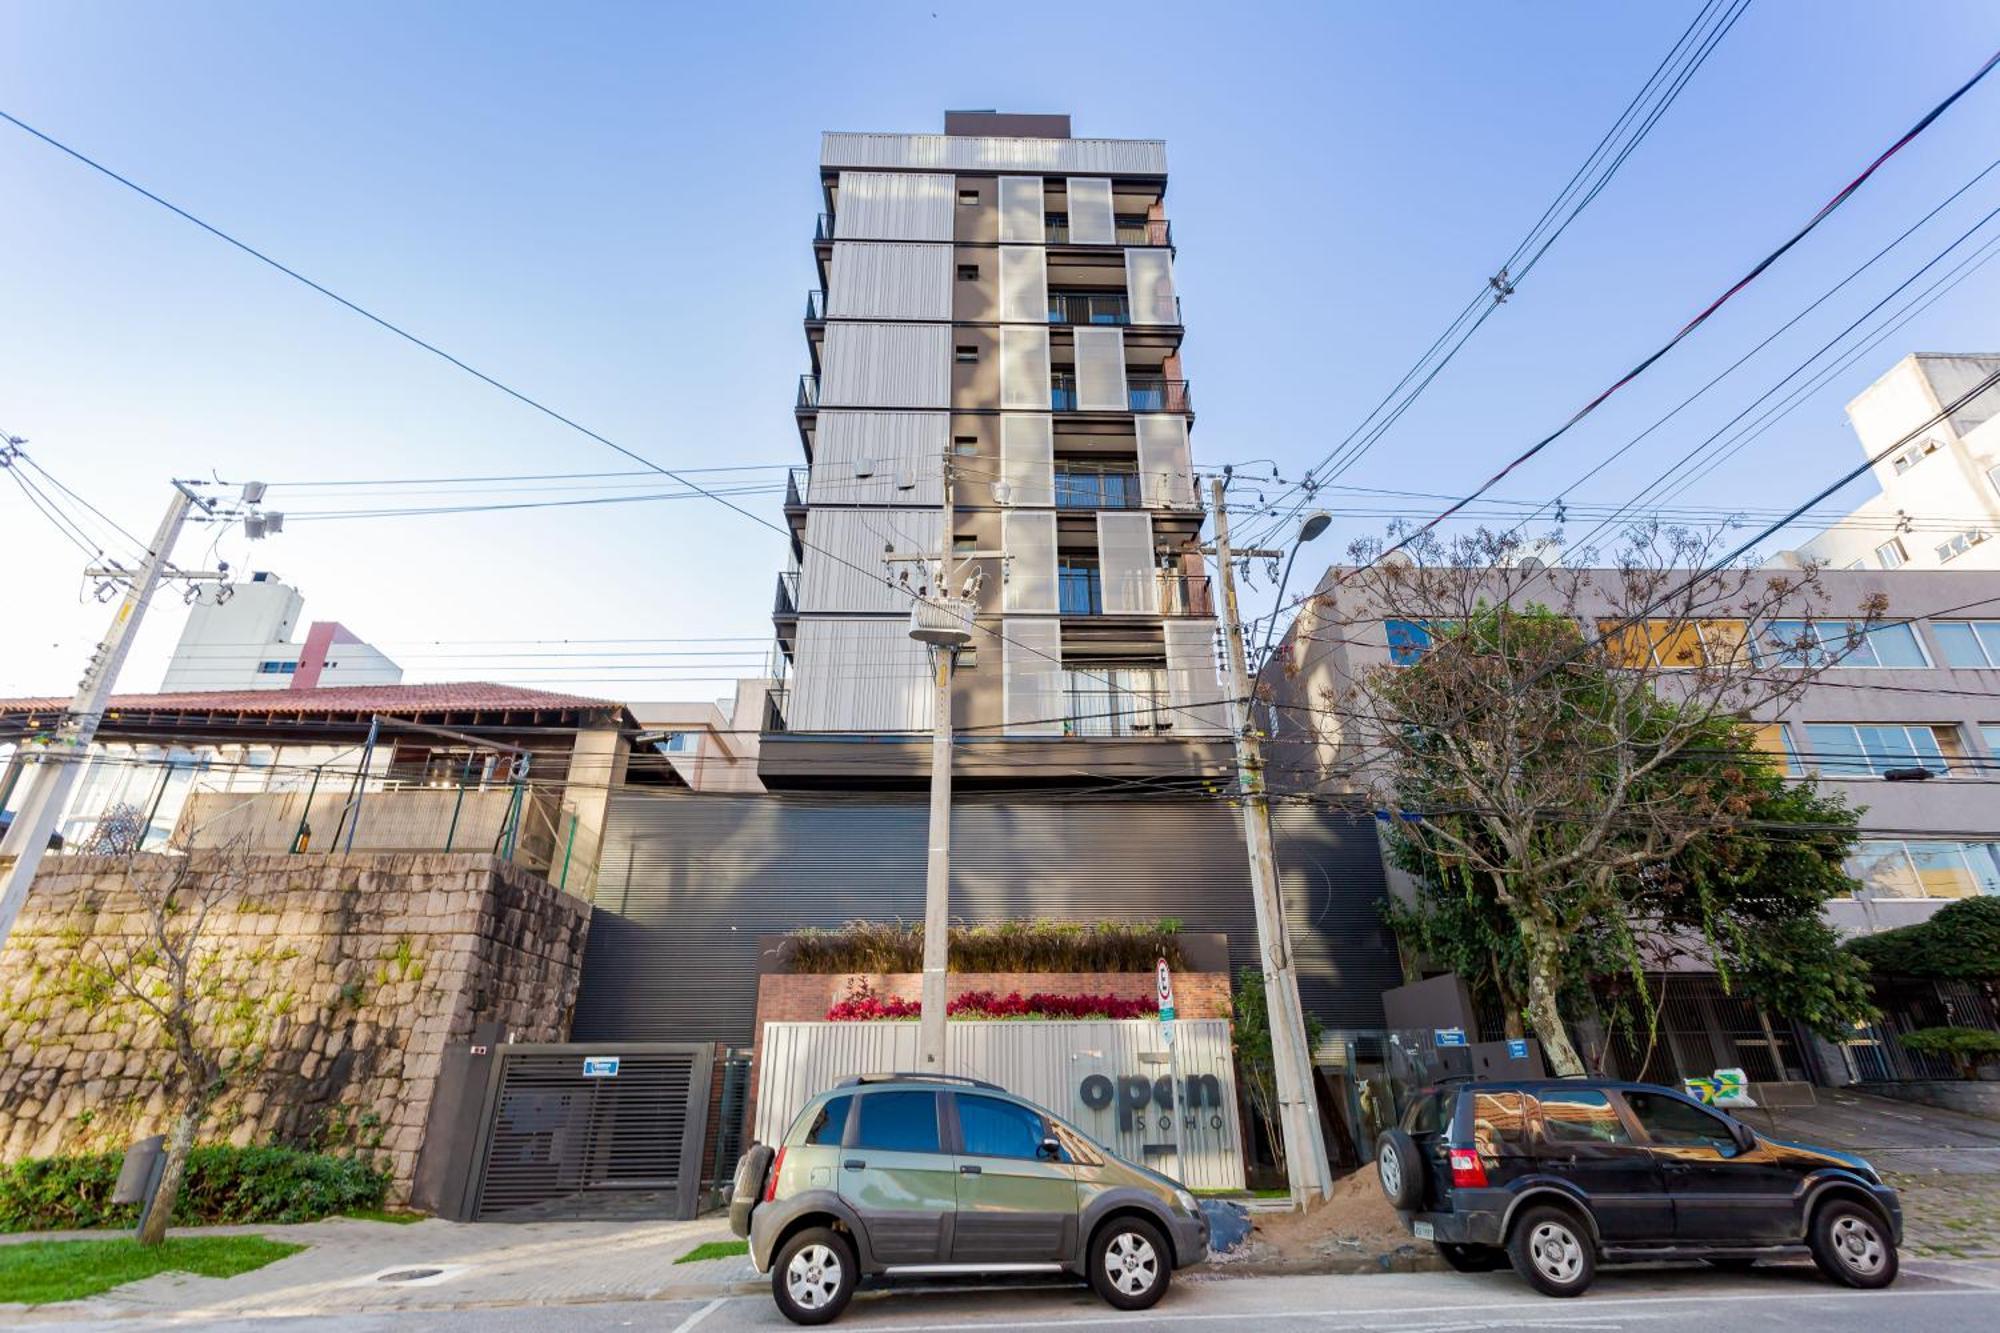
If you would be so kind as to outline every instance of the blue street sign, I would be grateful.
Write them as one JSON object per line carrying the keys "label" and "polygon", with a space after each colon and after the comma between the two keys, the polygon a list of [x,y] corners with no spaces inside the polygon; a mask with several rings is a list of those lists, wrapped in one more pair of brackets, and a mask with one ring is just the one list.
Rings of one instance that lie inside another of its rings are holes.
{"label": "blue street sign", "polygon": [[616,1077],[619,1071],[620,1058],[615,1056],[590,1056],[583,1059],[583,1077],[590,1078]]}
{"label": "blue street sign", "polygon": [[1434,1030],[1434,1044],[1440,1047],[1464,1047],[1468,1045],[1467,1037],[1463,1028],[1440,1028]]}
{"label": "blue street sign", "polygon": [[1508,1039],[1508,1056],[1513,1059],[1524,1059],[1528,1057],[1528,1042],[1525,1038]]}

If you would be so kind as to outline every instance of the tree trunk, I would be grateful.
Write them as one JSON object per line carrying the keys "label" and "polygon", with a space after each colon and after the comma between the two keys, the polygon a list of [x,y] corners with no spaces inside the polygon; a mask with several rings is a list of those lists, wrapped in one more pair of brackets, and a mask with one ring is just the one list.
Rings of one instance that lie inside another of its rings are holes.
{"label": "tree trunk", "polygon": [[166,1233],[185,1174],[189,1155],[206,1108],[201,1101],[192,1101],[183,1109],[167,1137],[165,1164],[157,1193],[138,1239],[139,1244],[148,1246],[161,1244],[166,1238]]}
{"label": "tree trunk", "polygon": [[1561,975],[1561,947],[1557,935],[1536,923],[1523,920],[1520,927],[1527,953],[1528,990],[1527,1005],[1528,1017],[1553,1072],[1558,1076],[1580,1076],[1587,1072],[1570,1039],[1559,1011],[1557,999]]}
{"label": "tree trunk", "polygon": [[1519,999],[1508,984],[1505,972],[1496,953],[1489,951],[1491,972],[1503,1009],[1504,1036],[1510,1039],[1522,1038],[1526,1035]]}

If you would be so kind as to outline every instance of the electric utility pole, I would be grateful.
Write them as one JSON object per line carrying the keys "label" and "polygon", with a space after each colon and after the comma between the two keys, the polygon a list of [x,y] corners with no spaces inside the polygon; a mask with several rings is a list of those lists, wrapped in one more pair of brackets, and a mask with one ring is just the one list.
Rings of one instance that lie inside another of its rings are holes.
{"label": "electric utility pole", "polygon": [[1276,557],[1283,551],[1231,551],[1224,479],[1215,478],[1210,482],[1217,536],[1213,547],[1222,587],[1232,731],[1234,737],[1253,900],[1289,1183],[1294,1206],[1302,1206],[1309,1196],[1330,1197],[1332,1183],[1318,1109],[1313,1072],[1274,851],[1260,740],[1255,728],[1243,635],[1232,564],[1237,556]]}

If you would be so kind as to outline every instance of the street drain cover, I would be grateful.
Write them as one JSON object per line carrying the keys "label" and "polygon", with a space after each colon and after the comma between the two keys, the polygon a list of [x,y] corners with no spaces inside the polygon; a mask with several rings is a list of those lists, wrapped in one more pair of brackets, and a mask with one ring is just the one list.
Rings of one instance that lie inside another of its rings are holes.
{"label": "street drain cover", "polygon": [[398,1270],[380,1275],[376,1280],[386,1283],[399,1283],[416,1281],[439,1276],[443,1270],[438,1268],[411,1268]]}

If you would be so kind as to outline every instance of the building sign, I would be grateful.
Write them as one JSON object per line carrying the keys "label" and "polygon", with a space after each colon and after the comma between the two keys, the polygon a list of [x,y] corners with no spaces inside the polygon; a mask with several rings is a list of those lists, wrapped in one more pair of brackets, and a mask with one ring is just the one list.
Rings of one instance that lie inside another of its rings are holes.
{"label": "building sign", "polygon": [[1176,1015],[1170,968],[1164,956],[1157,963],[1157,995],[1163,1042],[1170,1047],[1174,1044],[1175,1036],[1174,1028]]}
{"label": "building sign", "polygon": [[619,1071],[620,1057],[614,1056],[586,1056],[583,1061],[582,1076],[588,1078],[603,1078],[616,1077]]}
{"label": "building sign", "polygon": [[1526,1059],[1529,1055],[1528,1041],[1524,1038],[1512,1038],[1507,1041],[1508,1055],[1510,1059]]}
{"label": "building sign", "polygon": [[1462,1028],[1453,1027],[1434,1029],[1434,1044],[1438,1047],[1464,1047],[1468,1045],[1466,1033]]}
{"label": "building sign", "polygon": [[[1162,1132],[1171,1131],[1175,1084],[1170,1075],[1153,1078],[1131,1074],[1115,1079],[1105,1074],[1090,1074],[1083,1079],[1076,1090],[1076,1098],[1087,1110],[1101,1112],[1117,1105],[1119,1129],[1126,1132],[1155,1126]],[[1181,1079],[1179,1090],[1185,1125],[1197,1129],[1206,1118],[1211,1129],[1222,1128],[1222,1094],[1220,1081],[1213,1073]]]}

